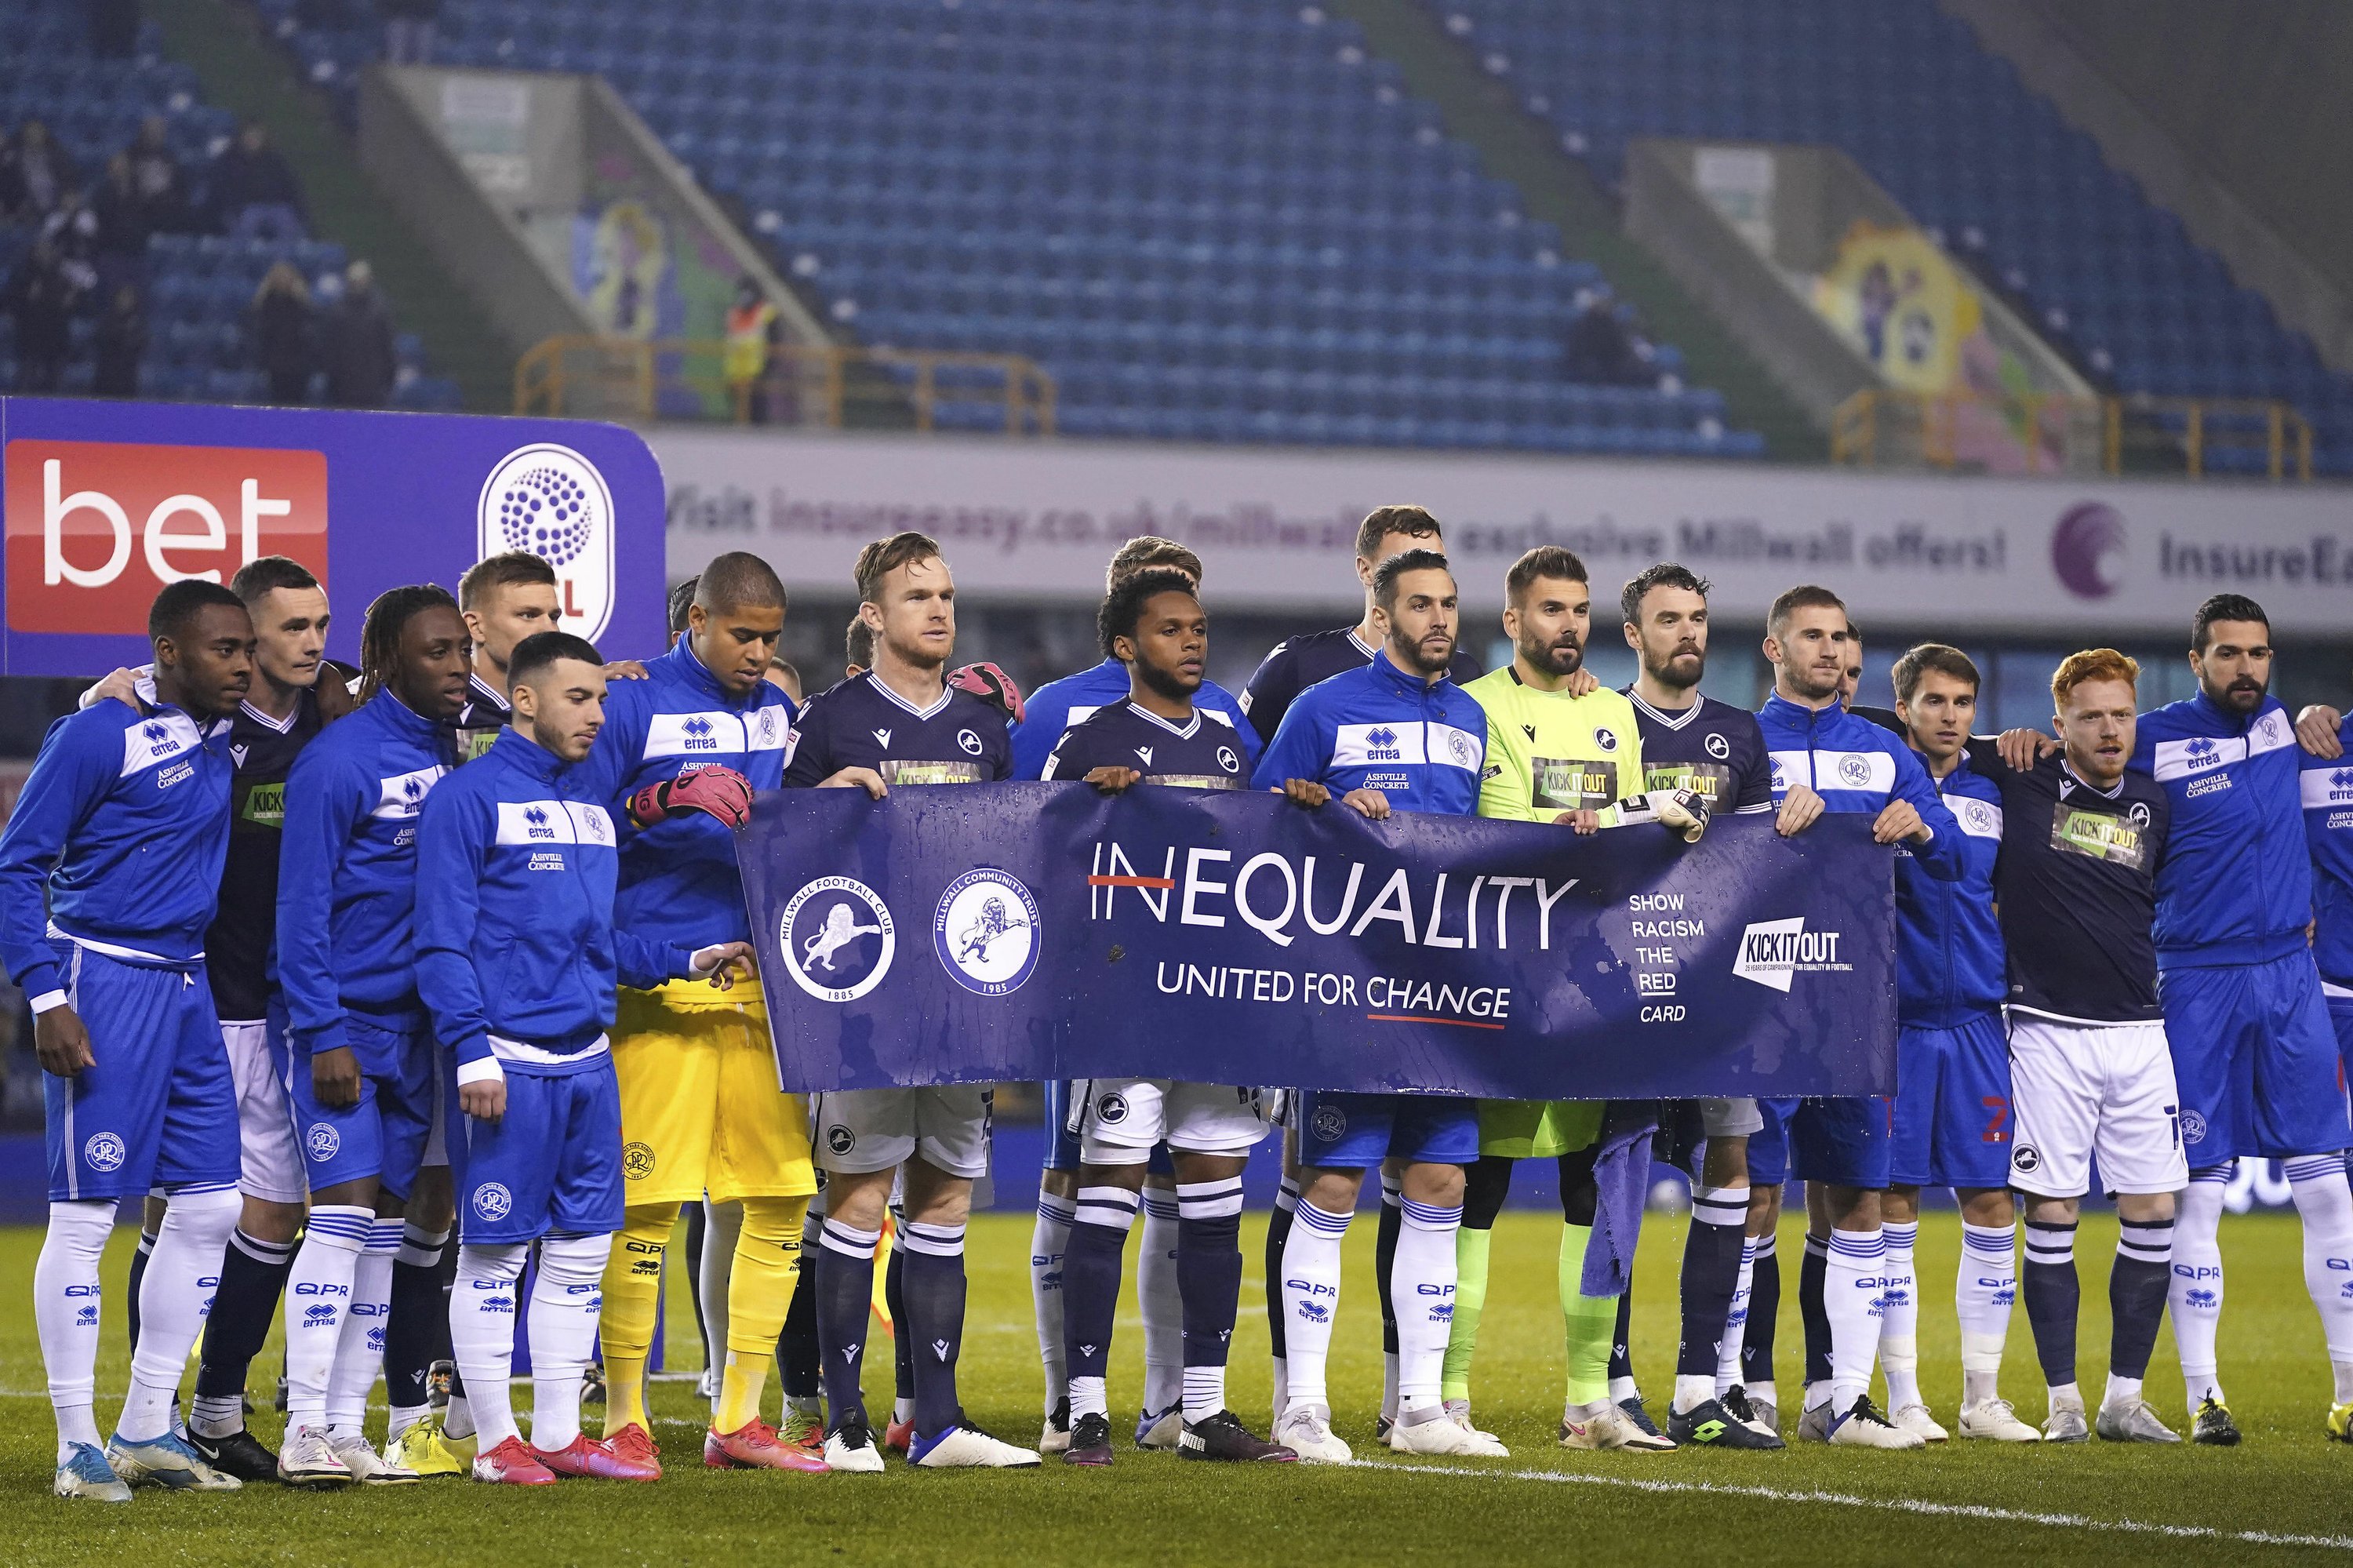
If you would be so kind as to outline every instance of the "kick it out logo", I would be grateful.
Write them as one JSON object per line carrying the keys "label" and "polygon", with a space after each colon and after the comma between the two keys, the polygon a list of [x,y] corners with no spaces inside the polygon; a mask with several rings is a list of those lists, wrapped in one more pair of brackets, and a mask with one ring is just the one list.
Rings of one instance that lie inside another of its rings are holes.
{"label": "kick it out logo", "polygon": [[787,971],[805,992],[824,1001],[847,1002],[868,995],[887,974],[895,952],[895,926],[886,904],[871,887],[852,878],[828,875],[804,885],[786,904],[779,918],[778,941]]}
{"label": "kick it out logo", "polygon": [[1736,976],[1785,993],[1790,992],[1795,975],[1800,972],[1848,972],[1854,967],[1840,959],[1841,933],[1834,931],[1806,931],[1804,916],[1749,924],[1744,928],[1732,972]]}

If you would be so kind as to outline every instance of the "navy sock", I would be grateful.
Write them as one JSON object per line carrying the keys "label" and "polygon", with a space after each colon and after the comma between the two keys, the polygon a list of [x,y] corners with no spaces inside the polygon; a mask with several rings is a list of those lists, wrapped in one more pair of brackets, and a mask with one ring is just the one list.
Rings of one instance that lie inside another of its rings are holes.
{"label": "navy sock", "polygon": [[431,1367],[436,1359],[447,1359],[449,1321],[440,1278],[442,1255],[448,1248],[448,1232],[427,1232],[412,1223],[405,1224],[401,1246],[395,1258],[384,1353],[384,1371],[388,1404],[395,1408],[423,1406],[428,1403]]}
{"label": "navy sock", "polygon": [[1626,1290],[1620,1296],[1607,1375],[1614,1382],[1619,1379],[1632,1380],[1633,1372],[1630,1358],[1630,1326],[1631,1280],[1630,1272]]}
{"label": "navy sock", "polygon": [[2118,1251],[2110,1279],[2112,1343],[2109,1370],[2112,1375],[2136,1379],[2144,1378],[2168,1298],[2173,1221],[2125,1222],[2120,1227]]}
{"label": "navy sock", "polygon": [[[899,1222],[902,1245],[894,1245],[885,1270],[885,1302],[895,1325],[907,1322],[907,1301],[904,1284],[907,1250],[902,1241],[906,1234],[903,1215]],[[915,1361],[910,1337],[902,1331],[893,1337],[894,1366],[894,1395],[899,1401],[915,1398]]]}
{"label": "navy sock", "polygon": [[[2023,1298],[2046,1385],[2062,1386],[2076,1383],[2076,1340],[2081,1291],[2073,1252],[2076,1228],[2074,1224],[2046,1225],[2029,1221],[2025,1227],[2025,1261],[2021,1284]],[[2164,1305],[2165,1273],[2159,1270],[2158,1306]],[[2140,1363],[2145,1367],[2148,1351],[2144,1344]],[[2124,1327],[2116,1324],[2117,1340],[2122,1340]],[[2148,1330],[2153,1343],[2155,1323]]]}
{"label": "navy sock", "polygon": [[[817,1329],[822,1357],[822,1383],[828,1404],[829,1431],[866,1418],[860,1382],[864,1347],[871,1308],[875,1250],[880,1239],[880,1231],[860,1231],[829,1218],[824,1224],[819,1245],[825,1255],[818,1276]],[[903,1319],[896,1319],[902,1336],[908,1331]]]}
{"label": "navy sock", "polygon": [[963,1421],[955,1374],[965,1319],[967,1287],[964,1264],[965,1225],[940,1225],[911,1221],[902,1227],[897,1255],[904,1255],[904,1314],[898,1340],[907,1348],[913,1365],[915,1434],[934,1437]]}
{"label": "navy sock", "polygon": [[[1263,1249],[1263,1277],[1268,1300],[1267,1324],[1271,1356],[1279,1360],[1287,1357],[1286,1318],[1282,1287],[1283,1254],[1295,1219],[1294,1208],[1278,1203],[1270,1215]],[[1296,1192],[1285,1194],[1295,1199]]]}
{"label": "navy sock", "polygon": [[259,1354],[276,1319],[278,1308],[298,1245],[263,1241],[236,1229],[225,1252],[212,1308],[206,1319],[195,1393],[201,1398],[243,1397],[252,1361]]}
{"label": "navy sock", "polygon": [[1180,1186],[1176,1274],[1182,1304],[1183,1362],[1187,1367],[1222,1367],[1228,1363],[1244,1265],[1240,1246],[1241,1182],[1238,1176],[1229,1181]]}
{"label": "navy sock", "polygon": [[1745,1237],[1746,1202],[1722,1201],[1709,1189],[1696,1187],[1682,1268],[1680,1336],[1676,1369],[1678,1375],[1714,1376],[1720,1358],[1721,1345],[1736,1293]]}
{"label": "navy sock", "polygon": [[1805,1343],[1805,1381],[1808,1386],[1829,1383],[1832,1377],[1830,1326],[1825,1299],[1827,1240],[1808,1235],[1800,1268],[1799,1300]]}
{"label": "navy sock", "polygon": [[[1124,1245],[1137,1216],[1140,1195],[1116,1186],[1082,1186],[1064,1253],[1063,1285],[1064,1344],[1070,1378],[1101,1380],[1105,1377],[1124,1269]],[[1073,1417],[1092,1405],[1073,1393]]]}
{"label": "navy sock", "polygon": [[1774,1357],[1781,1286],[1777,1250],[1761,1250],[1776,1240],[1771,1235],[1760,1238],[1760,1248],[1753,1261],[1750,1302],[1741,1353],[1741,1375],[1744,1385],[1774,1383]]}
{"label": "navy sock", "polygon": [[821,1393],[821,1356],[818,1346],[818,1282],[824,1251],[821,1246],[806,1251],[801,1272],[778,1342],[777,1361],[783,1393],[791,1398],[811,1398]]}
{"label": "navy sock", "polygon": [[1376,1240],[1376,1274],[1377,1299],[1383,1326],[1383,1351],[1388,1356],[1398,1353],[1398,1326],[1392,1296],[1391,1277],[1402,1224],[1402,1208],[1385,1182]]}
{"label": "navy sock", "polygon": [[128,1347],[131,1354],[135,1357],[141,1329],[141,1312],[140,1300],[142,1284],[151,1252],[157,1240],[156,1233],[142,1229],[129,1266],[126,1288]]}

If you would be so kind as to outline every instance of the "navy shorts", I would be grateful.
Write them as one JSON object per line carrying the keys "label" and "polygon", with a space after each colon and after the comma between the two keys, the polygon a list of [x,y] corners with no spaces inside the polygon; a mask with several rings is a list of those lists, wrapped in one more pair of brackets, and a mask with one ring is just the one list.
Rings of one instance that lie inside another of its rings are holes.
{"label": "navy shorts", "polygon": [[[361,1073],[359,1102],[350,1107],[327,1107],[313,1093],[311,1052],[282,1044],[287,1097],[308,1183],[313,1192],[357,1179],[375,1177],[385,1192],[403,1200],[409,1196],[427,1143],[436,1103],[434,1049],[430,1030],[421,1024],[411,1030],[386,1029],[347,1015],[344,1033]],[[273,1044],[283,1042],[282,1031],[273,1033]]]}
{"label": "navy shorts", "polygon": [[[461,1242],[477,1245],[533,1241],[550,1233],[593,1234],[617,1232],[625,1222],[618,1085],[610,1054],[600,1054],[595,1062],[574,1070],[553,1074],[504,1064],[507,1101],[504,1117],[494,1124],[452,1110],[458,1127],[449,1141]],[[453,1085],[448,1097],[454,1108],[458,1096]]]}
{"label": "navy shorts", "polygon": [[64,970],[66,999],[88,1032],[94,1064],[69,1079],[43,1073],[49,1200],[56,1202],[145,1195],[151,1188],[237,1184],[241,1164],[237,1093],[205,967],[157,968],[125,962],[61,939],[50,943]]}
{"label": "navy shorts", "polygon": [[2000,1012],[1989,1012],[1952,1029],[1900,1028],[1897,1045],[1899,1091],[1894,1101],[1888,1181],[1900,1185],[2001,1189],[2009,1183],[2011,1139],[2008,1043]]}
{"label": "navy shorts", "polygon": [[1891,1101],[1882,1097],[1758,1099],[1757,1106],[1765,1127],[1748,1139],[1748,1164],[1752,1186],[1780,1186],[1791,1178],[1871,1190],[1883,1189],[1890,1183],[1891,1139]]}
{"label": "navy shorts", "polygon": [[2176,1073],[2185,1154],[2192,1171],[2244,1157],[2284,1159],[2336,1152],[2353,1143],[2348,1118],[2342,1055],[2310,953],[2303,950],[2261,964],[2167,969],[2159,973],[2159,994]]}
{"label": "navy shorts", "polygon": [[1297,1138],[1297,1161],[1302,1168],[1359,1170],[1375,1167],[1392,1156],[1411,1162],[1470,1165],[1478,1160],[1480,1146],[1479,1100],[1460,1097],[1396,1094],[1302,1091],[1290,1096],[1291,1125]]}

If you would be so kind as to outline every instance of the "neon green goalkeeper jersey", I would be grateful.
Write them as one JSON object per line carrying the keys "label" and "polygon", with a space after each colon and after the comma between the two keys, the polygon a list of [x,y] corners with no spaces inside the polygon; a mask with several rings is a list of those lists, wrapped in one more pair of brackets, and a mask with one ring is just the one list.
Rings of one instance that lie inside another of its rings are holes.
{"label": "neon green goalkeeper jersey", "polygon": [[[1603,813],[1603,826],[1614,824],[1613,804],[1644,789],[1639,727],[1632,705],[1622,694],[1603,688],[1581,697],[1528,687],[1507,664],[1464,685],[1488,717],[1488,750],[1477,813],[1482,817],[1549,823],[1559,812],[1588,808]],[[1481,1106],[1481,1153],[1505,1158],[1549,1158],[1588,1148],[1599,1135],[1603,1106],[1598,1102],[1484,1100]]]}

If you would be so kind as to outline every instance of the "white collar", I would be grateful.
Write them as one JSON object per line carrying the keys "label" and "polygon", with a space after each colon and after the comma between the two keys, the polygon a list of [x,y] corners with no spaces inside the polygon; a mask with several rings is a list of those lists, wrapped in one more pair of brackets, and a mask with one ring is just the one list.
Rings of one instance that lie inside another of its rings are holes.
{"label": "white collar", "polygon": [[249,700],[240,699],[241,711],[250,719],[281,735],[290,733],[301,715],[299,694],[297,704],[283,720],[277,719],[254,705]]}
{"label": "white collar", "polygon": [[1126,705],[1132,713],[1181,738],[1191,738],[1199,732],[1202,720],[1201,709],[1195,707],[1189,723],[1181,727],[1164,717],[1149,711],[1131,699]]}
{"label": "white collar", "polygon": [[1623,693],[1637,709],[1650,715],[1666,728],[1677,731],[1699,715],[1709,699],[1702,694],[1687,707],[1678,712],[1662,711],[1645,701],[1630,684]]}
{"label": "white collar", "polygon": [[893,704],[920,719],[929,719],[936,716],[945,709],[954,694],[955,689],[944,683],[940,697],[928,707],[919,707],[891,687],[876,672],[871,670],[866,673],[870,687]]}

